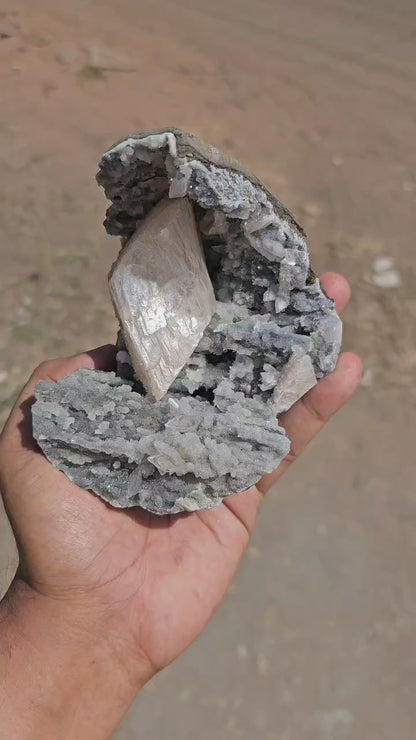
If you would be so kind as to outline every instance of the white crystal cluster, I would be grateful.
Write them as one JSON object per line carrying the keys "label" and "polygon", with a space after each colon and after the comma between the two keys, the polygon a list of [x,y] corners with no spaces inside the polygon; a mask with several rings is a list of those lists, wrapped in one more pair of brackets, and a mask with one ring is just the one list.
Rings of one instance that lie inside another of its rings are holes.
{"label": "white crystal cluster", "polygon": [[251,483],[257,481],[266,469],[270,469],[271,459],[279,459],[288,452],[289,442],[271,409],[260,400],[232,393],[226,383],[219,389],[215,406],[203,399],[169,393],[161,401],[154,403],[144,396],[132,391],[132,383],[109,373],[80,370],[57,383],[40,382],[36,391],[37,401],[33,408],[33,423],[38,442],[55,465],[81,486],[90,488],[114,506],[128,507],[138,505],[156,513],[173,513],[213,507],[219,504],[224,496],[247,488],[248,469]]}
{"label": "white crystal cluster", "polygon": [[335,366],[341,343],[341,323],[329,298],[324,294],[309,265],[309,256],[304,234],[284,206],[256,179],[212,147],[207,147],[193,137],[175,129],[129,138],[108,151],[102,158],[98,179],[111,203],[105,223],[109,233],[119,235],[125,245],[162,198],[187,198],[193,205],[216,302],[215,311],[194,352],[161,400],[154,404],[135,381],[125,336],[119,333],[117,376],[84,370],[58,383],[41,383],[33,411],[35,435],[48,458],[78,484],[91,489],[115,506],[140,506],[159,514],[215,507],[225,495],[246,489],[258,481],[263,473],[272,471],[287,453],[290,444],[276,418]]}

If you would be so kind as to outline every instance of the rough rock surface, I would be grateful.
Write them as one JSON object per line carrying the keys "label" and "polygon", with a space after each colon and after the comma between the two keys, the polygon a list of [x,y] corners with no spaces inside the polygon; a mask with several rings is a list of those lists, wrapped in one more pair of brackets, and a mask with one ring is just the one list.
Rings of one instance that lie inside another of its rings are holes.
{"label": "rough rock surface", "polygon": [[121,236],[124,245],[157,202],[164,198],[190,198],[202,238],[205,256],[217,302],[215,312],[191,358],[182,369],[165,397],[153,404],[133,382],[131,363],[122,334],[119,338],[117,375],[83,370],[57,383],[39,383],[33,410],[34,434],[48,458],[76,483],[93,491],[117,507],[138,505],[159,514],[215,507],[225,495],[246,489],[276,467],[288,451],[290,444],[276,418],[335,366],[341,344],[341,322],[310,268],[305,235],[282,204],[255,178],[219,152],[176,129],[130,137],[108,151],[102,158],[98,179],[111,203],[105,224],[109,233]]}

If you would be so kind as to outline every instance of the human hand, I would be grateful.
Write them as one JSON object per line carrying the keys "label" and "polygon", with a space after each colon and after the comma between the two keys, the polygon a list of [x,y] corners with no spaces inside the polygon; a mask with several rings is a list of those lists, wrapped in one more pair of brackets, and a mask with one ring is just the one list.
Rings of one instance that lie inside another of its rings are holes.
{"label": "human hand", "polygon": [[[99,734],[99,721],[89,726],[89,740],[115,725],[131,700],[146,680],[173,660],[196,638],[221,602],[245,550],[264,494],[278,479],[335,412],[348,400],[358,385],[361,373],[361,361],[353,354],[341,354],[336,370],[324,379],[280,419],[292,442],[291,453],[275,473],[266,476],[249,491],[229,497],[216,509],[180,515],[157,517],[140,509],[116,510],[97,497],[79,488],[45,459],[32,439],[30,411],[35,384],[42,379],[58,380],[82,367],[112,369],[115,348],[103,347],[85,354],[45,362],[35,371],[12,412],[0,440],[0,477],[5,505],[18,545],[20,565],[8,599],[12,606],[21,599],[39,614],[48,614],[48,625],[60,620],[88,654],[88,644],[94,645],[94,656],[101,655],[101,640],[105,645],[103,664],[115,666],[123,686],[116,706]],[[341,276],[329,273],[320,278],[324,289],[335,300],[338,311],[342,311],[349,299],[349,286]],[[81,723],[72,737],[84,737]],[[106,702],[109,715],[111,701],[107,695]]]}

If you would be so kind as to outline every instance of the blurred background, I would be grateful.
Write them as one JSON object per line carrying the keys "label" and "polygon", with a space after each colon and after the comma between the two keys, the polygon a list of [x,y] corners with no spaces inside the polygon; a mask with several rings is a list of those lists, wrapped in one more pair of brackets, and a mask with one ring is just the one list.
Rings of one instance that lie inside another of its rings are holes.
{"label": "blurred background", "polygon": [[[416,724],[416,465],[415,461],[416,315],[416,6],[413,0],[261,0],[73,0],[64,4],[51,0],[2,0],[0,16],[0,74],[2,95],[0,129],[0,413],[3,422],[18,391],[34,366],[44,358],[76,352],[113,340],[116,329],[105,276],[118,251],[118,241],[105,235],[102,225],[106,202],[94,179],[100,154],[117,139],[140,129],[176,125],[197,134],[243,161],[286,203],[308,232],[314,268],[343,271],[353,286],[353,300],[345,316],[345,348],[362,353],[365,369],[362,385],[353,402],[338,417],[267,500],[243,566],[221,610],[196,645],[145,689],[116,734],[117,740],[144,738],[163,740],[414,740]],[[4,589],[15,571],[15,548],[4,514],[0,514],[0,586]]]}

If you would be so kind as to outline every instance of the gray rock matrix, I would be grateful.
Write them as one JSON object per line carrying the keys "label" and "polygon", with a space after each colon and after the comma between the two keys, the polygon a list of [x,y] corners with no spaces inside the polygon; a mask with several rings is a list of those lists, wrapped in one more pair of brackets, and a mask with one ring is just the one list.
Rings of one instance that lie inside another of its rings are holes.
{"label": "gray rock matrix", "polygon": [[163,198],[190,198],[202,238],[206,262],[217,300],[215,312],[196,349],[163,398],[152,403],[134,381],[131,364],[123,340],[119,335],[117,374],[82,369],[57,383],[43,381],[37,385],[33,416],[34,435],[47,458],[79,486],[90,489],[115,507],[140,506],[159,515],[217,507],[225,496],[250,488],[264,473],[273,471],[289,451],[290,443],[277,418],[334,367],[340,350],[342,327],[334,307],[311,270],[305,235],[284,206],[254,177],[217,150],[174,128],[131,136],[103,154],[97,179],[111,202],[105,222],[108,233],[120,236],[124,245],[152,208]]}

